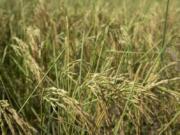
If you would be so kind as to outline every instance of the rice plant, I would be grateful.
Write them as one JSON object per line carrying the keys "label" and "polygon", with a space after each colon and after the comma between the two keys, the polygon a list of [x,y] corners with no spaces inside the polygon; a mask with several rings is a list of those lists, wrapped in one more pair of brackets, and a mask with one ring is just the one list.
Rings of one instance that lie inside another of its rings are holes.
{"label": "rice plant", "polygon": [[1,0],[0,3],[0,134],[5,135],[78,135],[180,135],[180,82],[180,52],[180,0],[166,0],[162,1],[158,0],[114,0],[110,1],[106,0],[93,0],[89,1],[85,0],[20,0]]}

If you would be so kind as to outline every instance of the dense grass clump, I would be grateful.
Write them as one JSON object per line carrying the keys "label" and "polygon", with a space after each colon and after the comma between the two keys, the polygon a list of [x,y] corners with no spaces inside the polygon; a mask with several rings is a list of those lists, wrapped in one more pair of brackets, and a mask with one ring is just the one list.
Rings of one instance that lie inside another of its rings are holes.
{"label": "dense grass clump", "polygon": [[180,135],[180,58],[180,0],[168,0],[164,1],[156,0],[114,0],[110,1],[106,0],[38,0],[1,0],[0,3],[0,134],[5,135],[32,135],[36,134],[47,135],[142,135]]}

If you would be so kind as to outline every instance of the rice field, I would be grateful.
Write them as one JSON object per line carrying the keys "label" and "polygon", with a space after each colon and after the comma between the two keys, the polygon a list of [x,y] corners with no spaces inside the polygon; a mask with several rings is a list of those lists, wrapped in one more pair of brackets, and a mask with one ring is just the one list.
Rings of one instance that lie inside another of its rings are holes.
{"label": "rice field", "polygon": [[180,24],[180,0],[174,0],[79,0],[0,0],[0,135],[180,135]]}

